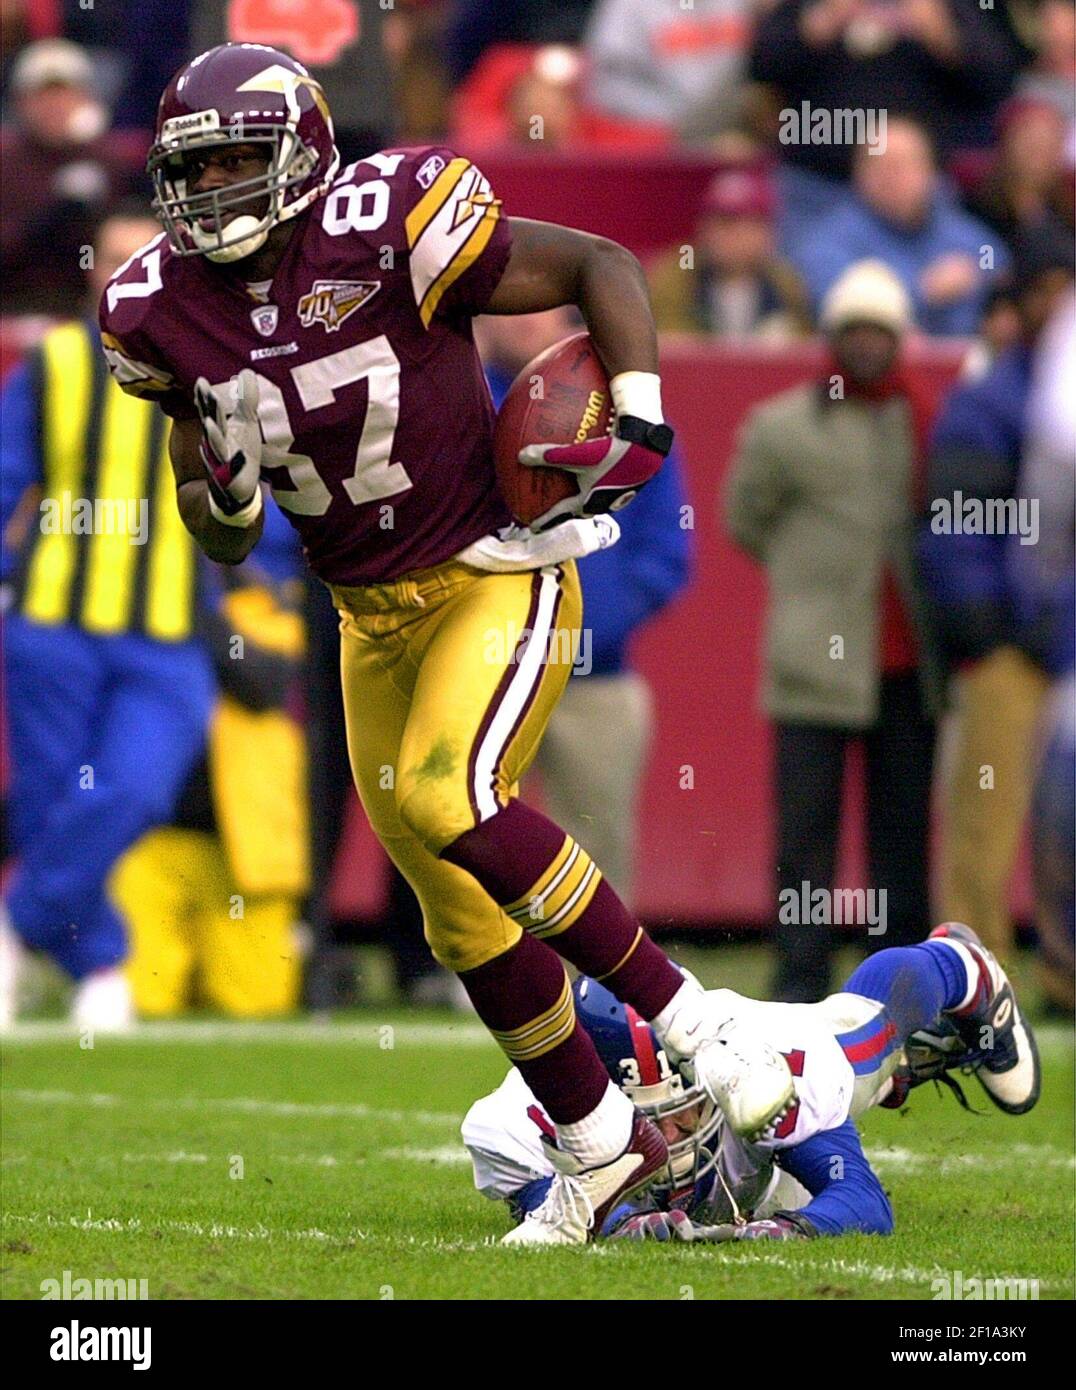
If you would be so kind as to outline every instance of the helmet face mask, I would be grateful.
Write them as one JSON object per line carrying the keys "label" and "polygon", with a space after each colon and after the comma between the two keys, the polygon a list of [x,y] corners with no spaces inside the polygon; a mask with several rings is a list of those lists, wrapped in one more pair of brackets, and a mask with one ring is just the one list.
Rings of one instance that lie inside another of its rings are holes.
{"label": "helmet face mask", "polygon": [[[716,1167],[723,1116],[701,1087],[687,1084],[671,1064],[649,1024],[596,981],[583,976],[572,985],[578,1019],[591,1037],[611,1079],[622,1089],[635,1106],[664,1131],[669,1148],[668,1179],[654,1187],[654,1195],[672,1205],[692,1200],[696,1183]],[[669,1139],[669,1131],[679,1132],[682,1137]]]}
{"label": "helmet face mask", "polygon": [[668,1139],[670,1183],[658,1185],[657,1194],[672,1197],[686,1190],[690,1192],[699,1180],[714,1169],[717,1159],[717,1139],[722,1119],[719,1109],[699,1086],[686,1086],[676,1072],[656,1085],[640,1086],[621,1080],[621,1088],[639,1109],[665,1132],[663,1121],[674,1120],[684,1136],[679,1139]]}
{"label": "helmet face mask", "polygon": [[[273,227],[298,215],[326,192],[340,167],[330,116],[320,87],[298,63],[278,51],[251,44],[229,44],[203,54],[178,72],[161,98],[156,139],[146,166],[155,190],[154,205],[176,256],[204,255],[218,263],[234,262],[260,250]],[[191,174],[196,155],[244,146],[264,147],[267,161],[264,173],[211,189],[193,192]]]}

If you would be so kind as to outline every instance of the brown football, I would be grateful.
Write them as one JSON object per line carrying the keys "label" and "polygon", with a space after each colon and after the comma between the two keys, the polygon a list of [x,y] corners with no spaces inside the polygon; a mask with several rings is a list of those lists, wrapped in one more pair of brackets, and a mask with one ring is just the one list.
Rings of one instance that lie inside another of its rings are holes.
{"label": "brown football", "polygon": [[528,444],[572,444],[605,437],[611,420],[612,404],[608,378],[585,330],[559,341],[534,358],[518,375],[506,395],[497,416],[494,434],[495,465],[500,490],[516,520],[527,525],[551,506],[577,492],[576,476],[555,467],[529,467],[518,462],[519,451]]}

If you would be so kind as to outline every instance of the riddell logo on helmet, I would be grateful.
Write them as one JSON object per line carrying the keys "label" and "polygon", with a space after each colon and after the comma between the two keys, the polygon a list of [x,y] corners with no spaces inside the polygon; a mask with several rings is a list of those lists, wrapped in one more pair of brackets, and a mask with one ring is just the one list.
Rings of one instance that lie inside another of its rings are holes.
{"label": "riddell logo on helmet", "polygon": [[191,114],[174,117],[164,121],[161,132],[161,137],[164,141],[194,132],[217,130],[220,126],[220,118],[217,109],[208,109]]}
{"label": "riddell logo on helmet", "polygon": [[589,393],[588,402],[575,436],[575,443],[583,443],[599,420],[605,399],[604,393],[596,390]]}

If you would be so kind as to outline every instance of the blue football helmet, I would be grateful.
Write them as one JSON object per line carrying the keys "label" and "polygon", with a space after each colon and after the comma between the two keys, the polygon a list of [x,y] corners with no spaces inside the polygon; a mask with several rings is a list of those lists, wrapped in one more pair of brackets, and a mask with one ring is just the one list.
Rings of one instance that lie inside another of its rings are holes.
{"label": "blue football helmet", "polygon": [[578,1020],[590,1036],[611,1078],[643,1113],[660,1126],[660,1120],[675,1118],[685,1135],[679,1139],[668,1139],[671,1181],[667,1194],[670,1204],[691,1197],[699,1180],[711,1172],[716,1164],[722,1118],[720,1112],[701,1087],[688,1085],[669,1061],[652,1028],[630,1005],[625,1005],[595,980],[581,975],[572,986]]}

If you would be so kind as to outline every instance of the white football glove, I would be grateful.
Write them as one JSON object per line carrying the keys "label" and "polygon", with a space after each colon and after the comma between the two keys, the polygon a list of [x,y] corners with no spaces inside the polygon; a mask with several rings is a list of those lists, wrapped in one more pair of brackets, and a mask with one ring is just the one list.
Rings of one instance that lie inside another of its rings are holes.
{"label": "white football glove", "polygon": [[263,442],[258,417],[258,386],[256,374],[248,368],[216,389],[203,376],[196,381],[194,391],[195,403],[203,428],[202,457],[209,485],[210,508],[216,518],[226,524],[250,525],[262,507],[259,483]]}
{"label": "white football glove", "polygon": [[487,571],[503,573],[530,571],[585,556],[616,544],[621,534],[618,522],[611,516],[601,515],[565,521],[549,531],[538,533],[517,524],[479,539],[455,557],[459,561]]}

